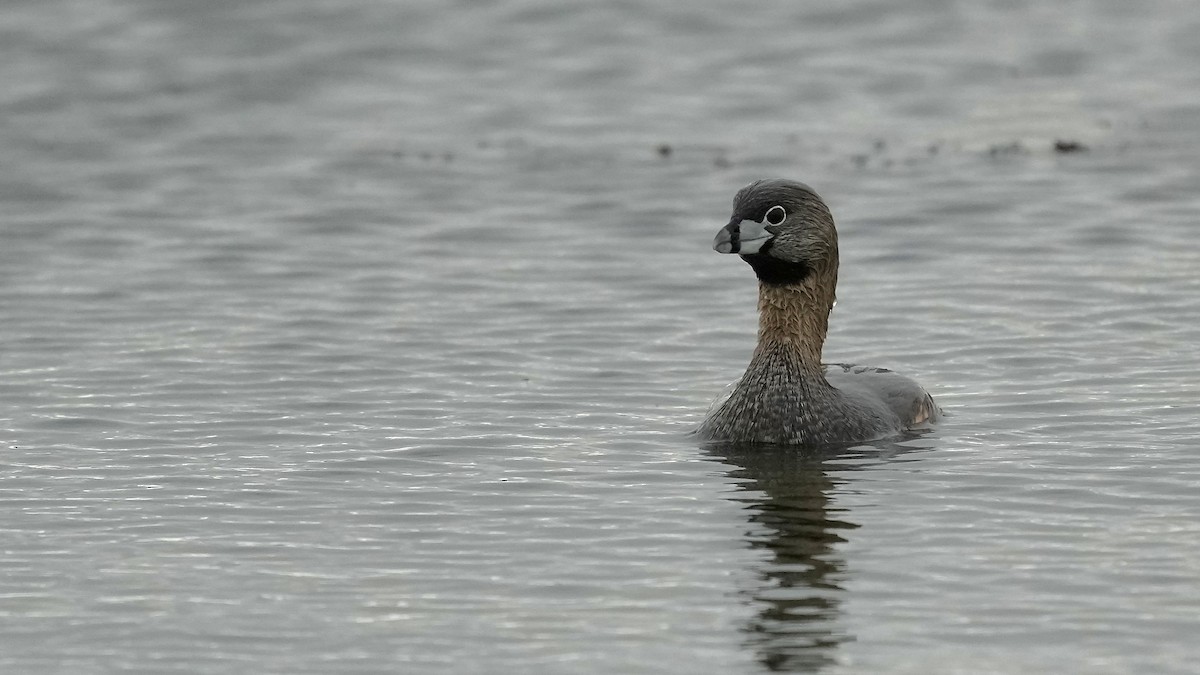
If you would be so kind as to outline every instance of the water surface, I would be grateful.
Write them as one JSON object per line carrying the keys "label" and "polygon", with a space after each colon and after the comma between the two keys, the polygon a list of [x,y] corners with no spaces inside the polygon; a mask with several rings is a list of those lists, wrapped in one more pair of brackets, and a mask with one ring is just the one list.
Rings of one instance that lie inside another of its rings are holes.
{"label": "water surface", "polygon": [[[1189,673],[1200,623],[1200,461],[1195,442],[1200,302],[1197,248],[1200,14],[1190,3],[845,3],[829,10],[784,3],[614,3],[52,1],[8,3],[0,48],[2,246],[0,250],[0,532],[0,669],[6,672],[823,673]],[[747,362],[754,340],[754,282],[748,266],[708,249],[739,186],[776,174],[809,182],[828,200],[839,223],[842,269],[827,358],[893,368],[921,380],[948,413],[935,431],[833,454],[699,445],[685,434]]]}

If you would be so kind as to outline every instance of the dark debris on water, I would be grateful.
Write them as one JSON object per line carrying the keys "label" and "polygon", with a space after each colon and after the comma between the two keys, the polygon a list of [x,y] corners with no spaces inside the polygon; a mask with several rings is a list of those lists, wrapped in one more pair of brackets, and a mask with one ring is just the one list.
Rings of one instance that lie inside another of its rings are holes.
{"label": "dark debris on water", "polygon": [[1074,140],[1069,140],[1059,139],[1054,142],[1054,150],[1059,153],[1064,153],[1082,152],[1088,149],[1084,144]]}

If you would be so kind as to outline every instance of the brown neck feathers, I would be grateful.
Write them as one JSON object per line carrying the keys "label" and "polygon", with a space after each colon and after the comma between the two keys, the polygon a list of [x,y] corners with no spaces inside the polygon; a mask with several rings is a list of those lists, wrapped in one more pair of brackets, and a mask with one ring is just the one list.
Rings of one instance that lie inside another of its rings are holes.
{"label": "brown neck feathers", "polygon": [[759,331],[757,352],[782,350],[790,353],[803,370],[816,373],[821,372],[821,354],[828,327],[828,317],[833,304],[836,279],[836,267],[832,272],[827,268],[816,271],[800,284],[786,285],[759,284]]}

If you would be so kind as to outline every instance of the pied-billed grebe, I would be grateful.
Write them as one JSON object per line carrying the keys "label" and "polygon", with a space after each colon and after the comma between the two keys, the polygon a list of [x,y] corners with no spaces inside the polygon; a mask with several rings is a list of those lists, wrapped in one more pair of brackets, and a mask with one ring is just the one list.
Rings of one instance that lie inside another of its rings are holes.
{"label": "pied-billed grebe", "polygon": [[736,193],[731,221],[717,234],[713,247],[717,252],[739,254],[753,268],[759,280],[759,341],[746,371],[727,398],[714,408],[697,433],[710,440],[801,445],[820,445],[858,442],[882,438],[935,420],[940,412],[929,394],[911,379],[884,369],[820,362],[835,294],[838,268],[837,234],[831,214],[821,198],[809,186],[787,179],[757,181]]}

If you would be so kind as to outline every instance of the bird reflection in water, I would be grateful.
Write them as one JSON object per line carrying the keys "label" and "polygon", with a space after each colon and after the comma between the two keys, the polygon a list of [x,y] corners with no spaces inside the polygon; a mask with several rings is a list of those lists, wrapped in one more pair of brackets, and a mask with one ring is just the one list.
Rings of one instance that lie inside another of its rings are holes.
{"label": "bird reflection in water", "polygon": [[[823,451],[795,447],[714,443],[704,446],[711,458],[728,466],[727,475],[739,484],[731,499],[744,505],[749,526],[745,536],[750,547],[768,553],[753,569],[754,586],[743,591],[746,602],[757,610],[744,627],[747,645],[766,668],[776,672],[816,672],[836,662],[836,652],[840,644],[854,639],[839,621],[848,566],[837,545],[846,541],[844,535],[858,527],[844,510],[831,503],[831,495],[838,486],[853,480],[846,472],[867,467],[913,449],[896,444],[923,435],[916,433],[884,443]],[[862,460],[844,464],[836,460]]]}

